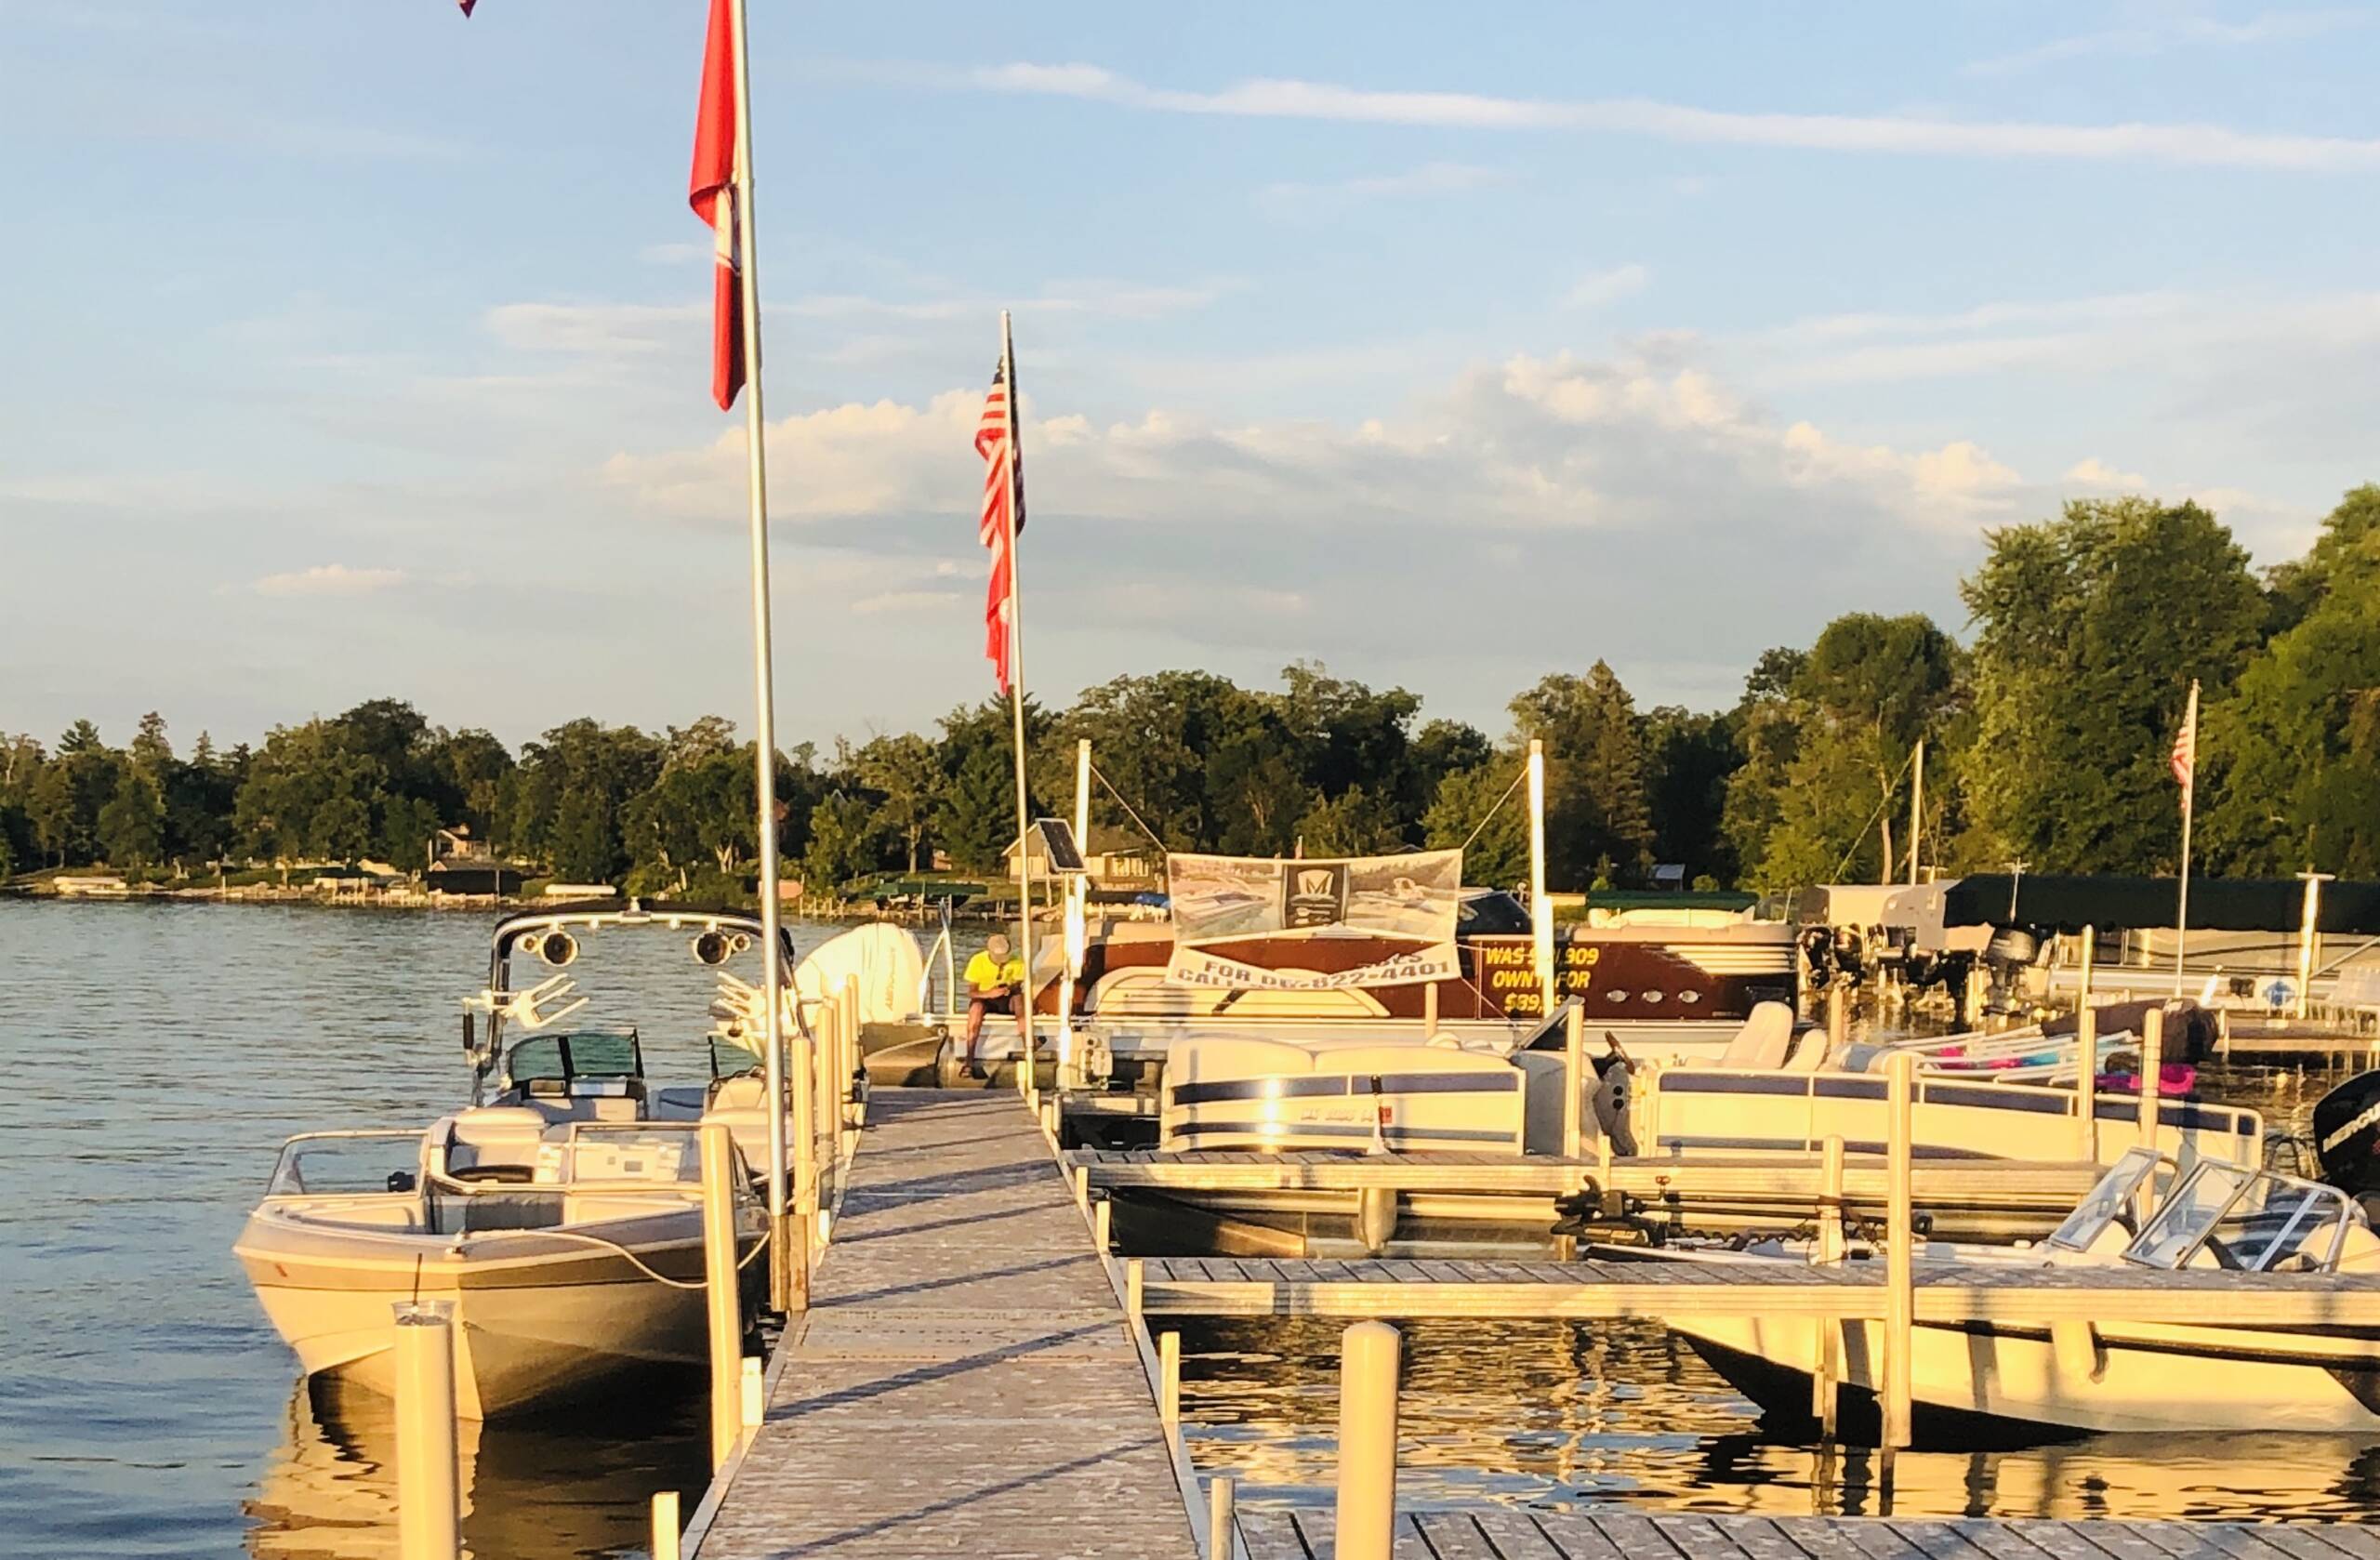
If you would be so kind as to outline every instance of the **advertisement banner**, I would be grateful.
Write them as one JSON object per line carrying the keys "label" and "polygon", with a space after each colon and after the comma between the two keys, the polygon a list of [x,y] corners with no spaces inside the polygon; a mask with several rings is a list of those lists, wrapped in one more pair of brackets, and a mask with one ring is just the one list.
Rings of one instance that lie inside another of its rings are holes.
{"label": "advertisement banner", "polygon": [[[1461,852],[1437,851],[1353,858],[1250,858],[1174,853],[1167,861],[1175,941],[1168,977],[1177,984],[1213,988],[1307,991],[1401,985],[1460,978],[1455,939],[1461,884]],[[1358,968],[1327,972],[1297,968],[1294,958],[1272,960],[1283,968],[1263,968],[1235,957],[1230,943],[1252,938],[1368,938],[1414,945],[1388,948]]]}

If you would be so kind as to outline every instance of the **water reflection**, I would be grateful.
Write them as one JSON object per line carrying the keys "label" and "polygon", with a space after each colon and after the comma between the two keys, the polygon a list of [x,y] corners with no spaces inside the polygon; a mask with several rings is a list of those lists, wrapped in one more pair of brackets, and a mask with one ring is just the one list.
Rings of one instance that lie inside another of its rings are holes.
{"label": "water reflection", "polygon": [[[652,1490],[675,1487],[690,1508],[708,1476],[700,1401],[681,1395],[640,1401],[609,1423],[582,1412],[542,1421],[458,1424],[466,1552],[483,1560],[640,1555],[645,1553]],[[324,1379],[298,1385],[290,1401],[285,1436],[242,1510],[251,1523],[246,1552],[259,1560],[386,1560],[397,1553],[394,1406],[385,1396]]]}
{"label": "water reflection", "polygon": [[[1871,1451],[1824,1447],[1765,1426],[1757,1411],[1667,1330],[1646,1323],[1543,1324],[1405,1323],[1399,1500],[1419,1506],[1497,1503],[1559,1509],[1620,1499],[1662,1509],[1804,1514],[2363,1520],[2380,1502],[2380,1438],[2301,1434],[2106,1435],[2015,1449],[1901,1452],[1889,1501],[1876,1489]],[[1194,1457],[1202,1470],[1234,1474],[1249,1506],[1328,1505],[1333,1478],[1339,1324],[1289,1320],[1236,1321],[1184,1330],[1184,1404]]]}

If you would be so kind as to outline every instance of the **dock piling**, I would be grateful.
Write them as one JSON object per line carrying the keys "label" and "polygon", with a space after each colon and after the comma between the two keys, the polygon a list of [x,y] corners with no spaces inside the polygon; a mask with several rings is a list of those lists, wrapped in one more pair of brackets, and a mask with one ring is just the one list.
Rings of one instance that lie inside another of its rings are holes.
{"label": "dock piling", "polygon": [[2075,1089],[2077,1103],[2076,1124],[2076,1157],[2084,1163],[2096,1162],[2097,1156],[2096,1116],[2097,1065],[2096,1021],[2096,1011],[2085,1004],[2079,1011],[2076,1037],[2077,1072]]}
{"label": "dock piling", "polygon": [[1567,1077],[1563,1121],[1563,1155],[1573,1161],[1582,1157],[1586,1080],[1589,1075],[1584,1052],[1584,1012],[1582,1007],[1572,1005],[1567,1011],[1565,1028],[1565,1062]]}
{"label": "dock piling", "polygon": [[1180,1421],[1180,1351],[1181,1336],[1178,1331],[1170,1330],[1160,1334],[1157,1339],[1160,1368],[1158,1408],[1160,1421],[1169,1431],[1178,1427]]}
{"label": "dock piling", "polygon": [[1887,1065],[1889,1120],[1888,1150],[1887,1302],[1882,1388],[1883,1429],[1880,1471],[1889,1480],[1892,1453],[1911,1445],[1912,1410],[1913,1257],[1914,1223],[1911,1198],[1912,1133],[1915,1057],[1906,1051],[1894,1053]]}
{"label": "dock piling", "polygon": [[1216,1474],[1209,1480],[1209,1545],[1207,1560],[1236,1560],[1238,1553],[1236,1507],[1236,1481],[1229,1474]]}
{"label": "dock piling", "polygon": [[[2158,1150],[2162,1110],[2162,1086],[2163,1011],[2153,1005],[2143,1017],[2138,1069],[2138,1130],[2140,1145],[2153,1154]],[[2149,1177],[2142,1184],[2142,1218],[2146,1218],[2155,1178]]]}
{"label": "dock piling", "polygon": [[1391,1560],[1395,1519],[1400,1333],[1384,1322],[1364,1321],[1352,1324],[1342,1335],[1336,1519],[1337,1560]]}
{"label": "dock piling", "polygon": [[[1821,1165],[1821,1188],[1815,1257],[1823,1265],[1838,1265],[1844,1259],[1843,1190],[1844,1139],[1831,1135],[1823,1141]],[[1815,1324],[1818,1329],[1812,1406],[1823,1440],[1831,1443],[1837,1434],[1837,1388],[1843,1324],[1832,1318],[1821,1318]]]}
{"label": "dock piling", "polygon": [[681,1560],[681,1530],[679,1492],[674,1489],[666,1489],[654,1493],[651,1507],[651,1531],[649,1544],[651,1560]]}
{"label": "dock piling", "polygon": [[1839,1056],[1848,1038],[1850,1012],[1850,989],[1846,983],[1838,978],[1830,982],[1827,990],[1827,1032],[1830,1057]]}
{"label": "dock piling", "polygon": [[859,982],[856,974],[847,974],[842,982],[841,996],[844,1022],[840,1052],[837,1058],[836,1083],[839,1119],[848,1124],[853,1080],[860,1066],[860,1041],[861,1010]]}
{"label": "dock piling", "polygon": [[1103,1198],[1093,1208],[1093,1221],[1095,1249],[1104,1260],[1109,1255],[1112,1246],[1112,1220],[1113,1207],[1111,1198]]}
{"label": "dock piling", "polygon": [[1437,985],[1433,981],[1423,985],[1423,1038],[1425,1041],[1435,1039],[1439,1030],[1439,996]]}
{"label": "dock piling", "polygon": [[401,1302],[394,1305],[399,1551],[401,1560],[456,1560],[460,1552],[460,1500],[456,1418],[455,1354],[450,1302]]}
{"label": "dock piling", "polygon": [[742,1320],[738,1284],[731,1130],[721,1122],[699,1127],[703,1199],[702,1221],[710,1388],[710,1453],[714,1471],[727,1461],[743,1431]]}
{"label": "dock piling", "polygon": [[1144,1314],[1145,1289],[1145,1268],[1143,1259],[1134,1258],[1126,1262],[1126,1311],[1128,1318],[1138,1320]]}

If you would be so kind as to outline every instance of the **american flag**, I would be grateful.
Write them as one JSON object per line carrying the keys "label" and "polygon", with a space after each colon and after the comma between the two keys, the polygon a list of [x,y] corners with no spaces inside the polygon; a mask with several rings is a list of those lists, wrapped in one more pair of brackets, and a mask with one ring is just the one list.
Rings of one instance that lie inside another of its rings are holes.
{"label": "american flag", "polygon": [[986,608],[986,656],[992,661],[1000,693],[1005,695],[1011,688],[1011,614],[1014,611],[1011,546],[1012,535],[1021,535],[1025,519],[1022,489],[1021,454],[1012,437],[1012,411],[1005,367],[998,365],[975,433],[974,448],[987,461],[978,539],[992,553]]}
{"label": "american flag", "polygon": [[2185,718],[2172,749],[2170,763],[2173,774],[2187,797],[2193,788],[2197,737],[2199,700],[2199,685],[2194,680],[2190,689]]}

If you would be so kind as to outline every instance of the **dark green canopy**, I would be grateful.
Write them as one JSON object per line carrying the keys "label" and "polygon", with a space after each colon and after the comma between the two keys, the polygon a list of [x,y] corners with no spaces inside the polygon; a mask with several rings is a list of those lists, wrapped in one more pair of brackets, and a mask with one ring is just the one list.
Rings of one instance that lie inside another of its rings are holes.
{"label": "dark green canopy", "polygon": [[[2038,874],[1986,874],[1963,878],[1946,889],[1944,919],[1948,926],[2021,924],[2072,932],[2089,924],[2101,930],[2171,927],[2176,920],[2178,882],[2173,878]],[[2295,932],[2303,919],[2304,883],[2296,879],[2193,879],[2190,889],[2188,924],[2192,930]],[[2332,881],[2322,884],[2319,931],[2333,933],[2380,935],[2380,883]]]}

